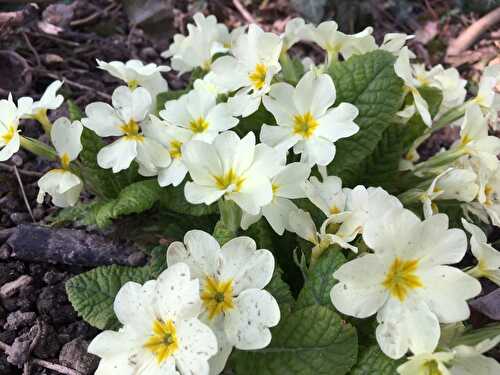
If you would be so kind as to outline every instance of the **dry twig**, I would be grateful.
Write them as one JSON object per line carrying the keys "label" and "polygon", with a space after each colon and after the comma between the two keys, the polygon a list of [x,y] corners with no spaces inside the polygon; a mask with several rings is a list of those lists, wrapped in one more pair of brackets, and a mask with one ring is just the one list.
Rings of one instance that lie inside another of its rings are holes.
{"label": "dry twig", "polygon": [[500,22],[500,7],[498,7],[481,18],[476,21],[461,33],[458,38],[454,39],[449,45],[446,54],[448,56],[452,56],[457,55],[471,47],[476,40],[486,31],[491,27],[499,22]]}
{"label": "dry twig", "polygon": [[31,217],[33,222],[37,221],[35,219],[28,200],[25,192],[22,180],[16,166],[14,166],[13,170],[20,187],[20,188],[24,202]]}
{"label": "dry twig", "polygon": [[245,20],[250,23],[256,23],[256,21],[254,18],[243,5],[239,0],[232,0],[233,4]]}

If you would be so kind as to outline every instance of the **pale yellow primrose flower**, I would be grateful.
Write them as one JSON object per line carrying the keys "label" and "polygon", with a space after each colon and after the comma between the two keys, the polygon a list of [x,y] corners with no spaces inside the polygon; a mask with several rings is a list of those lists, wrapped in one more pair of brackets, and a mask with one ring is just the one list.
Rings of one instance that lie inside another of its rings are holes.
{"label": "pale yellow primrose flower", "polygon": [[189,267],[184,262],[169,266],[156,280],[147,281],[144,285],[133,282],[129,282],[122,286],[115,298],[114,311],[123,328],[118,331],[103,331],[89,344],[88,352],[94,354],[101,358],[96,375],[132,374],[137,375],[209,375],[210,370],[208,361],[217,351],[217,339],[209,327],[198,319],[202,306],[199,291],[199,280],[192,280]]}
{"label": "pale yellow primrose flower", "polygon": [[83,183],[79,177],[70,171],[70,163],[77,158],[82,149],[82,145],[80,140],[83,129],[82,125],[78,120],[71,123],[69,119],[62,117],[55,121],[51,129],[51,140],[56,150],[61,166],[60,168],[50,170],[37,182],[40,190],[37,199],[37,203],[43,203],[45,194],[49,194],[52,198],[53,204],[59,207],[65,207],[72,206],[77,203],[81,192],[83,188]]}
{"label": "pale yellow primrose flower", "polygon": [[477,226],[468,222],[462,218],[462,223],[464,227],[471,235],[470,244],[472,253],[477,260],[478,264],[467,273],[477,278],[484,277],[489,279],[493,282],[500,286],[500,252],[488,243],[485,233]]}
{"label": "pale yellow primrose flower", "polygon": [[297,206],[293,203],[292,199],[304,198],[305,194],[302,185],[310,173],[310,167],[302,163],[296,163],[281,166],[281,168],[277,174],[271,178],[273,197],[272,201],[267,205],[262,207],[260,213],[256,215],[252,215],[244,211],[242,216],[241,225],[242,229],[246,230],[251,225],[257,222],[263,215],[274,231],[280,235],[284,233],[285,229],[290,230],[289,217],[291,212],[297,210]]}
{"label": "pale yellow primrose flower", "polygon": [[395,72],[404,82],[405,86],[409,91],[413,97],[416,110],[421,116],[424,123],[430,127],[432,122],[427,102],[423,98],[417,89],[423,84],[418,79],[414,78],[412,66],[410,64],[410,52],[408,47],[403,47],[395,63],[394,68]]}
{"label": "pale yellow primrose flower", "polygon": [[480,188],[477,183],[477,175],[470,169],[465,169],[449,168],[434,178],[426,192],[421,195],[420,199],[423,205],[423,209],[424,217],[427,218],[438,212],[438,208],[433,201],[438,200],[457,200],[463,202],[472,202],[476,197]]}
{"label": "pale yellow primrose flower", "polygon": [[223,369],[229,355],[234,347],[240,350],[255,350],[265,348],[271,341],[270,327],[277,325],[280,319],[280,310],[278,304],[272,295],[263,289],[271,280],[274,270],[274,257],[270,251],[263,249],[257,249],[255,241],[248,237],[236,237],[222,246],[208,233],[198,230],[191,230],[186,233],[183,242],[173,242],[167,250],[167,260],[169,268],[181,262],[187,264],[193,277],[200,279],[200,294],[203,305],[200,319],[213,330],[218,340],[219,352],[209,360],[212,374],[219,374]]}
{"label": "pale yellow primrose flower", "polygon": [[168,50],[163,52],[161,56],[165,58],[171,58],[171,64],[172,68],[181,74],[191,71],[196,68],[201,68],[207,71],[211,69],[214,55],[218,53],[226,52],[231,46],[232,39],[235,38],[243,32],[244,28],[235,29],[230,35],[227,28],[223,23],[217,23],[216,17],[212,15],[206,17],[201,13],[197,12],[193,17],[195,24],[187,24],[188,35],[176,34],[173,41]]}
{"label": "pale yellow primrose flower", "polygon": [[487,339],[474,346],[461,345],[453,348],[448,351],[444,351],[432,353],[422,353],[408,358],[407,362],[398,367],[397,371],[401,375],[468,375],[472,374],[479,375],[495,375],[500,373],[500,364],[494,359],[482,355],[496,346],[500,341],[500,335],[492,339]]}
{"label": "pale yellow primrose flower", "polygon": [[182,146],[183,161],[188,170],[193,182],[187,182],[185,186],[185,196],[188,202],[195,204],[203,203],[209,205],[221,198],[232,200],[245,211],[253,215],[257,215],[262,207],[270,203],[273,197],[271,178],[279,168],[280,158],[276,155],[276,151],[264,144],[255,145],[255,135],[251,132],[241,139],[233,131],[227,131],[218,135],[211,144],[201,141],[193,140]]}
{"label": "pale yellow primrose flower", "polygon": [[212,64],[213,80],[222,91],[233,91],[238,90],[235,95],[228,99],[228,103],[233,109],[233,113],[245,117],[255,112],[260,105],[262,96],[268,93],[273,76],[281,70],[279,58],[282,47],[282,42],[279,36],[265,31],[253,23],[249,28],[247,33],[239,35],[230,51],[233,56],[222,56]]}
{"label": "pale yellow primrose flower", "polygon": [[168,90],[168,85],[166,80],[162,77],[161,72],[166,72],[170,71],[170,67],[163,65],[159,66],[153,63],[145,64],[139,60],[130,60],[125,63],[118,61],[105,62],[97,59],[97,63],[99,68],[107,72],[111,75],[125,82],[128,86],[132,90],[140,86],[145,88],[151,94],[152,98],[155,98],[157,94]]}
{"label": "pale yellow primrose flower", "polygon": [[0,100],[0,161],[6,161],[19,150],[20,144],[20,137],[18,133],[19,120],[22,114],[19,112],[18,108],[13,101],[10,95],[8,100],[4,99]]}
{"label": "pale yellow primrose flower", "polygon": [[363,227],[363,240],[373,253],[364,255],[341,266],[333,275],[339,282],[332,288],[331,295],[332,304],[341,312],[358,318],[366,318],[376,313],[379,325],[376,330],[376,338],[383,352],[391,358],[401,358],[409,349],[415,354],[434,352],[440,336],[440,323],[451,323],[465,320],[471,315],[466,301],[480,293],[481,287],[479,282],[457,268],[448,266],[459,262],[465,254],[467,247],[467,241],[464,231],[457,229],[448,229],[448,217],[443,214],[437,214],[423,221],[410,211],[403,208],[393,208],[375,220],[371,220]]}
{"label": "pale yellow primrose flower", "polygon": [[336,97],[335,86],[330,76],[310,71],[303,76],[295,88],[289,84],[283,82],[272,85],[268,96],[263,97],[264,107],[274,115],[278,126],[272,126],[264,124],[261,129],[260,137],[261,141],[281,151],[285,151],[292,147],[296,154],[301,154],[301,162],[312,166],[316,164],[322,166],[328,165],[334,158],[336,150],[334,143],[339,139],[349,137],[358,132],[359,128],[354,122],[359,112],[354,105],[347,103],[340,103],[337,107],[329,108],[334,104]]}
{"label": "pale yellow primrose flower", "polygon": [[139,87],[133,90],[125,86],[121,86],[114,91],[112,97],[113,106],[103,102],[90,103],[85,109],[87,117],[82,119],[83,125],[102,137],[114,136],[121,138],[102,148],[97,155],[97,161],[100,167],[106,169],[112,168],[114,173],[128,168],[133,160],[136,160],[141,167],[140,171],[155,171],[160,168],[166,168],[171,164],[171,158],[169,152],[156,140],[145,136],[141,131],[141,122],[148,119],[151,103],[151,96],[145,88]]}

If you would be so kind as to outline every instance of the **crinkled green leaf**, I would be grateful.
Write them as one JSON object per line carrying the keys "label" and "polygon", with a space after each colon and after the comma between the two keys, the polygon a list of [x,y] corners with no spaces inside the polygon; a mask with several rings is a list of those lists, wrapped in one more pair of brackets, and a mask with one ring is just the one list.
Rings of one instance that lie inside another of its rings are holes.
{"label": "crinkled green leaf", "polygon": [[350,375],[397,375],[396,368],[404,361],[400,360],[394,360],[388,357],[382,352],[378,346],[374,345],[364,349],[359,354],[359,358],[357,363],[350,373]]}
{"label": "crinkled green leaf", "polygon": [[337,280],[333,278],[333,273],[346,261],[338,246],[332,246],[324,252],[318,261],[307,275],[307,279],[304,284],[304,286],[299,295],[297,301],[296,308],[306,307],[312,305],[322,305],[332,307],[332,303],[330,297],[330,292],[332,288],[337,282]]}
{"label": "crinkled green leaf", "polygon": [[395,57],[390,53],[380,50],[361,55],[356,55],[344,62],[332,64],[329,69],[329,73],[333,78],[337,92],[336,105],[345,102],[354,104],[359,110],[359,115],[355,121],[360,126],[360,131],[352,137],[339,140],[336,144],[337,150],[335,158],[328,168],[329,174],[341,177],[345,186],[353,186],[359,181],[365,172],[362,167],[363,163],[374,152],[386,129],[393,122],[395,114],[400,110],[404,99],[403,82],[395,73],[393,68]]}
{"label": "crinkled green leaf", "polygon": [[98,200],[94,200],[88,203],[78,202],[75,206],[64,208],[59,211],[53,216],[49,217],[49,224],[55,226],[60,225],[71,222],[80,225],[88,226],[97,224],[96,219],[96,215],[102,206],[106,203]]}
{"label": "crinkled green leaf", "polygon": [[96,215],[96,222],[100,227],[104,227],[110,224],[111,220],[126,215],[141,213],[151,208],[159,200],[161,188],[155,179],[136,182],[124,188],[116,199],[109,201],[100,208]]}
{"label": "crinkled green leaf", "polygon": [[283,271],[277,266],[270,282],[265,289],[271,293],[279,304],[282,318],[291,312],[292,307],[295,303],[295,300],[292,295],[288,284],[282,280]]}
{"label": "crinkled green leaf", "polygon": [[157,278],[160,273],[165,269],[166,263],[165,248],[158,247],[153,250],[152,258],[148,266],[137,268],[113,265],[109,266],[99,267],[87,272],[74,277],[66,282],[66,290],[70,301],[76,311],[86,322],[95,327],[101,329],[115,329],[119,328],[119,323],[113,311],[113,305],[116,294],[125,283],[131,281],[139,283],[143,283],[151,279]]}
{"label": "crinkled green leaf", "polygon": [[180,214],[196,216],[212,215],[217,212],[217,204],[213,204],[208,206],[204,204],[191,204],[185,199],[184,190],[184,184],[176,187],[169,186],[162,189],[160,195],[160,201],[161,207]]}
{"label": "crinkled green leaf", "polygon": [[73,100],[67,100],[66,102],[68,107],[69,117],[70,121],[75,121],[80,120],[83,116],[83,112]]}
{"label": "crinkled green leaf", "polygon": [[269,346],[263,349],[254,351],[237,351],[234,355],[235,372],[239,375],[253,374],[266,375],[332,375],[342,375],[347,373],[356,361],[358,347],[356,331],[353,327],[341,319],[337,313],[327,307],[316,305],[294,311],[289,315],[284,317],[276,328],[272,329],[272,340]]}

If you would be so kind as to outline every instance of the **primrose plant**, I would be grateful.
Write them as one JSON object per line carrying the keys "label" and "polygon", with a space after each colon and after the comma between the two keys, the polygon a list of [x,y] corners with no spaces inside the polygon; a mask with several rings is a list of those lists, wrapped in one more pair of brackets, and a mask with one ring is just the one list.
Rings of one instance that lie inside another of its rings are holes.
{"label": "primrose plant", "polygon": [[[186,35],[178,35],[164,56],[176,72],[192,77],[183,90],[169,90],[163,74],[172,68],[139,62],[97,61],[98,68],[122,81],[114,91],[110,102],[89,103],[82,112],[70,99],[66,102],[71,117],[50,121],[52,111],[63,104],[60,80],[51,84],[38,102],[29,97],[0,99],[0,160],[6,161],[22,147],[53,162],[53,167],[39,181],[38,204],[51,203],[64,209],[51,219],[55,224],[70,220],[92,228],[120,229],[149,253],[149,264],[136,268],[110,266],[97,268],[68,280],[67,291],[74,308],[88,323],[102,330],[87,349],[101,358],[97,374],[183,375],[234,374],[308,374],[500,375],[500,364],[485,354],[500,341],[500,325],[472,329],[468,302],[482,292],[481,278],[500,285],[500,253],[490,244],[484,231],[487,225],[500,226],[500,140],[488,132],[496,127],[500,96],[494,91],[500,80],[500,64],[486,68],[476,93],[466,93],[465,82],[454,68],[420,65],[406,44],[411,36],[387,33],[381,45],[376,43],[370,27],[355,35],[342,34],[333,20],[315,26],[297,18],[290,21],[281,36],[252,25],[230,31],[213,16],[195,15]],[[421,159],[421,144],[445,126],[457,127],[459,136],[448,148]],[[324,51],[324,62],[293,58],[297,43],[312,43]],[[22,135],[24,118],[40,122],[52,145]],[[150,246],[160,238],[168,239],[169,246]]]}

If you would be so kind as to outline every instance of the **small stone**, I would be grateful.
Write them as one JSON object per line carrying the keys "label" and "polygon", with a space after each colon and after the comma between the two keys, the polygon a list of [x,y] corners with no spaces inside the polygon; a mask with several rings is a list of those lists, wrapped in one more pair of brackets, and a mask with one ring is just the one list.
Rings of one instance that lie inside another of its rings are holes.
{"label": "small stone", "polygon": [[2,244],[4,245],[0,246],[0,259],[2,260],[6,260],[10,257],[11,253],[11,249],[10,248],[7,244]]}
{"label": "small stone", "polygon": [[49,53],[48,53],[43,56],[43,59],[47,65],[56,65],[60,64],[64,62],[64,60],[60,55]]}
{"label": "small stone", "polygon": [[18,167],[21,167],[23,165],[24,161],[22,157],[16,153],[10,159],[11,162]]}
{"label": "small stone", "polygon": [[14,281],[4,284],[0,289],[0,298],[5,299],[11,297],[17,293],[20,289],[32,283],[33,279],[29,276],[25,275],[23,275]]}
{"label": "small stone", "polygon": [[39,221],[45,216],[46,212],[43,208],[39,207],[37,207],[32,210],[33,216],[36,221]]}
{"label": "small stone", "polygon": [[127,260],[130,265],[133,266],[140,266],[144,265],[146,261],[146,257],[144,253],[140,252],[135,252],[130,255]]}
{"label": "small stone", "polygon": [[8,350],[6,350],[7,357],[7,361],[13,365],[20,368],[28,361],[30,354],[30,348],[32,337],[28,334],[21,336],[16,338],[13,343]]}
{"label": "small stone", "polygon": [[[38,325],[33,328],[38,337],[38,341],[36,345],[33,350],[33,354],[37,357],[43,359],[47,359],[57,357],[58,352],[61,348],[61,343],[59,342],[57,334],[53,326],[42,320],[40,320]],[[39,328],[42,332],[37,332]]]}
{"label": "small stone", "polygon": [[94,373],[97,368],[99,362],[99,358],[87,352],[88,342],[80,338],[71,341],[64,345],[59,356],[59,362],[64,366],[72,368],[78,371],[84,375],[89,375]]}
{"label": "small stone", "polygon": [[12,313],[8,315],[7,319],[7,323],[4,325],[4,329],[9,330],[18,330],[18,329],[31,326],[34,322],[36,318],[36,313],[32,312],[22,312],[18,310],[18,311]]}
{"label": "small stone", "polygon": [[11,228],[1,229],[0,232],[0,242],[3,242],[7,240],[14,231],[16,229],[13,227]]}
{"label": "small stone", "polygon": [[20,212],[15,212],[10,215],[10,219],[13,223],[18,224],[29,222],[31,221],[31,218],[29,214],[28,213]]}
{"label": "small stone", "polygon": [[53,271],[48,271],[43,277],[43,281],[48,285],[54,285],[62,281],[63,281],[66,276],[66,274]]}
{"label": "small stone", "polygon": [[158,52],[152,47],[146,47],[141,50],[140,54],[143,60],[147,60],[149,61],[157,59],[159,56],[158,57]]}

